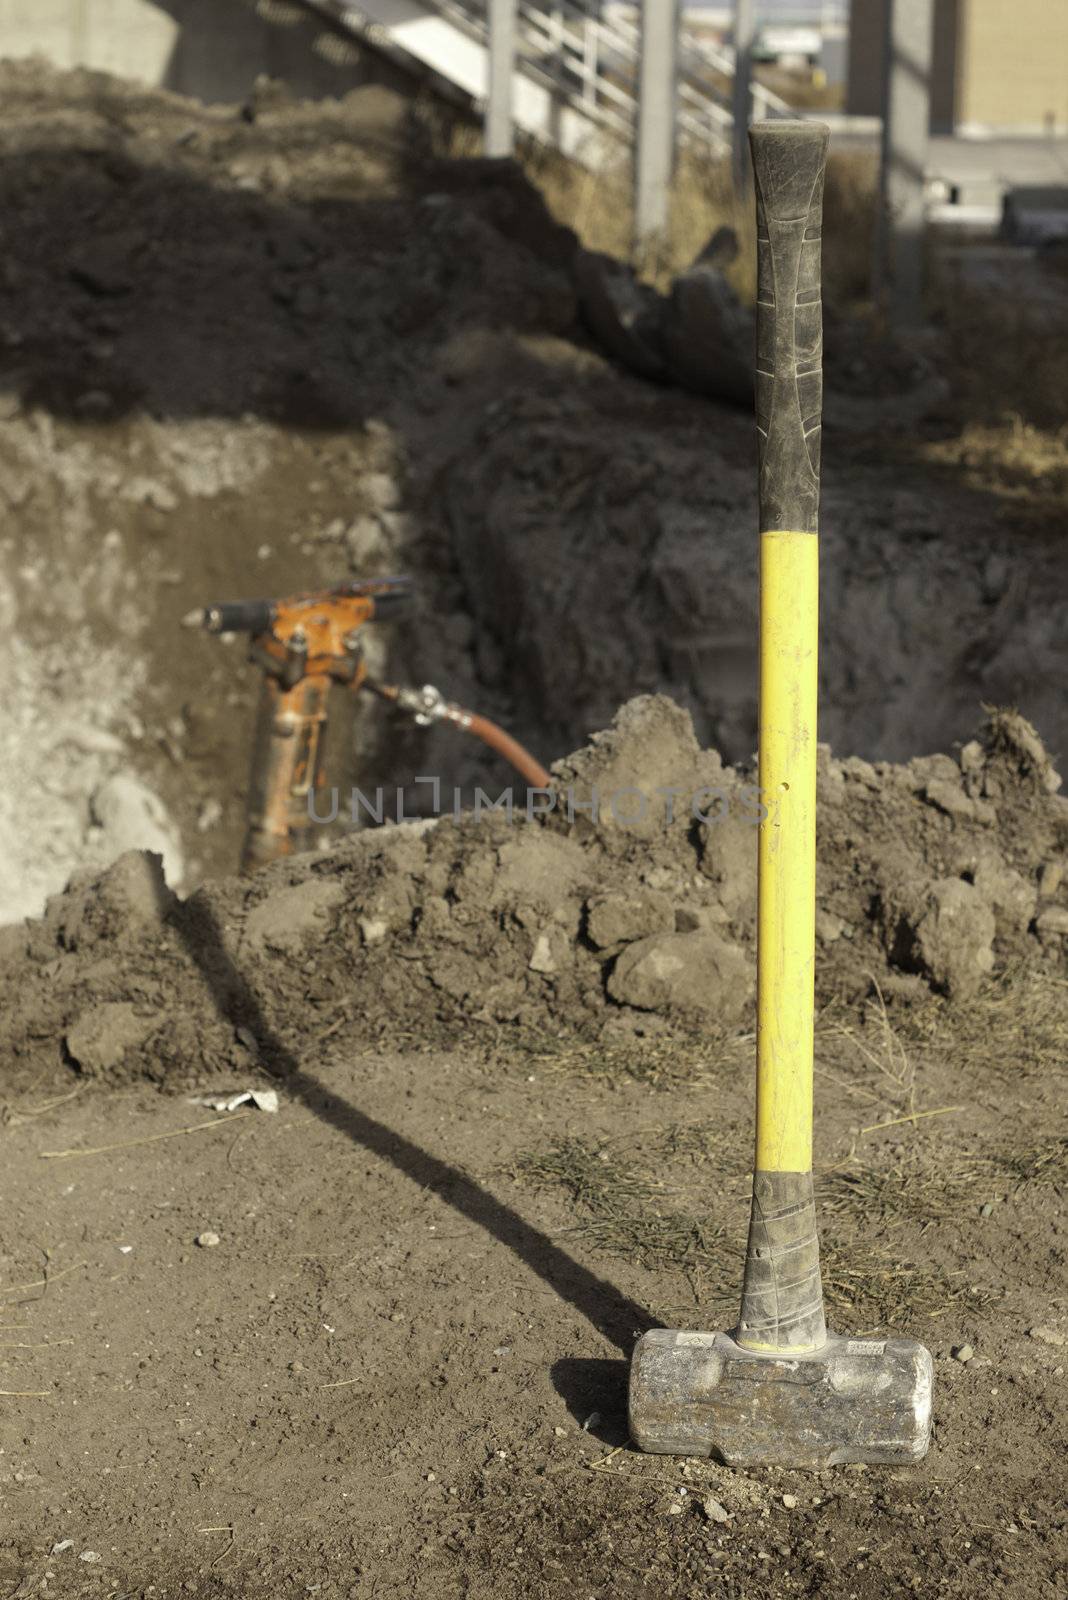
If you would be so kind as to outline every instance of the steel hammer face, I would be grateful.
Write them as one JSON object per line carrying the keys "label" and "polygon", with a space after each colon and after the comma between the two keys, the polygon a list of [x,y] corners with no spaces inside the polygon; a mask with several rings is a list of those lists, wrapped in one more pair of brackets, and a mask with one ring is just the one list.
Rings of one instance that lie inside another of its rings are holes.
{"label": "steel hammer face", "polygon": [[912,1339],[858,1340],[830,1335],[823,1347],[806,1354],[765,1354],[745,1350],[728,1334],[653,1329],[642,1336],[633,1353],[629,1402],[630,1432],[635,1443],[645,1451],[697,1457],[706,1455],[733,1467],[769,1466],[817,1470],[844,1463],[912,1464],[924,1457],[930,1441],[933,1370],[930,1352]]}

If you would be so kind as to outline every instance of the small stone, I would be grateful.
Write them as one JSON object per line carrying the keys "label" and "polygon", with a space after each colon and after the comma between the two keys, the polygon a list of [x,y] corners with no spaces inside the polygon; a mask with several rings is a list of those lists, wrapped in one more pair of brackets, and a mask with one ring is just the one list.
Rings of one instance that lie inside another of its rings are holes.
{"label": "small stone", "polygon": [[963,1364],[969,1363],[974,1355],[973,1347],[969,1344],[964,1344],[954,1348],[951,1353],[954,1359]]}
{"label": "small stone", "polygon": [[89,1564],[93,1564],[100,1563],[103,1559],[100,1553],[90,1550],[86,1550],[80,1553],[79,1559],[83,1562]]}
{"label": "small stone", "polygon": [[684,1510],[684,1505],[674,1501],[668,1508],[668,1514],[674,1516],[682,1515]]}
{"label": "small stone", "polygon": [[288,1364],[288,1371],[295,1373],[302,1373],[305,1369],[304,1364],[299,1361],[294,1361]]}
{"label": "small stone", "polygon": [[400,1323],[404,1321],[404,1315],[396,1311],[390,1314],[389,1319],[392,1323]]}
{"label": "small stone", "polygon": [[425,1481],[428,1483],[433,1483],[437,1481],[437,1475],[432,1471],[428,1471],[425,1477]]}
{"label": "small stone", "polygon": [[830,912],[823,910],[817,910],[815,920],[815,930],[817,939],[824,943],[833,943],[841,937],[846,927],[845,921],[840,917]]}
{"label": "small stone", "polygon": [[555,972],[557,968],[549,935],[543,931],[536,939],[528,965],[530,970],[540,974],[547,975]]}
{"label": "small stone", "polygon": [[82,1074],[89,1077],[107,1073],[120,1066],[126,1055],[144,1043],[157,1024],[155,1019],[140,1016],[132,1003],[116,1001],[96,1004],[80,1014],[66,1035],[65,1042],[70,1057]]}
{"label": "small stone", "polygon": [[722,1524],[730,1521],[730,1514],[722,1504],[712,1496],[708,1495],[702,1501],[702,1507],[706,1515],[711,1521]]}
{"label": "small stone", "polygon": [[599,949],[606,949],[661,933],[673,932],[675,928],[675,913],[670,899],[663,893],[648,889],[641,889],[625,895],[616,894],[589,901],[587,911],[587,935]]}
{"label": "small stone", "polygon": [[213,797],[204,801],[199,808],[196,820],[196,829],[202,833],[207,832],[221,821],[223,814],[223,808],[219,800]]}
{"label": "small stone", "polygon": [[567,1430],[563,1427],[558,1425],[554,1427],[553,1432],[556,1437],[564,1437]]}
{"label": "small stone", "polygon": [[1042,899],[1051,899],[1057,892],[1063,879],[1064,871],[1062,863],[1057,860],[1049,860],[1042,865],[1038,878],[1039,893]]}
{"label": "small stone", "polygon": [[795,1509],[798,1505],[798,1501],[795,1495],[787,1493],[782,1496],[782,1503],[785,1508],[789,1510]]}
{"label": "small stone", "polygon": [[357,919],[361,935],[365,945],[370,945],[381,942],[387,935],[389,931],[389,924],[385,919],[362,916]]}
{"label": "small stone", "polygon": [[1028,1331],[1028,1337],[1039,1342],[1058,1348],[1068,1346],[1068,1334],[1060,1330],[1043,1326],[1033,1326]]}
{"label": "small stone", "polygon": [[220,1235],[216,1232],[208,1230],[200,1233],[195,1237],[194,1243],[201,1248],[212,1248],[218,1246],[221,1242]]}
{"label": "small stone", "polygon": [[950,817],[965,818],[973,818],[976,814],[976,803],[969,798],[957,784],[938,779],[934,779],[925,785],[924,796],[928,802]]}
{"label": "small stone", "polygon": [[1036,919],[1035,926],[1039,933],[1061,937],[1068,937],[1068,908],[1054,905],[1041,912]]}
{"label": "small stone", "polygon": [[992,1215],[994,1208],[992,1202],[987,1202],[979,1207],[979,1214],[981,1218],[986,1218]]}
{"label": "small stone", "polygon": [[745,1010],[754,986],[755,974],[748,959],[736,945],[723,941],[713,933],[661,933],[628,945],[617,961],[607,985],[611,998],[640,1010],[704,1013],[714,1012],[723,1024],[735,1022]]}

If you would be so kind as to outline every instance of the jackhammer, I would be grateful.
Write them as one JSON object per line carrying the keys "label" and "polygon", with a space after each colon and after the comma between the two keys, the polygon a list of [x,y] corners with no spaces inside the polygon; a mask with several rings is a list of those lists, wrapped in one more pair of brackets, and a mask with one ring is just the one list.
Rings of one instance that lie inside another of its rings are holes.
{"label": "jackhammer", "polygon": [[242,633],[251,635],[250,660],[263,674],[253,745],[248,804],[248,823],[239,869],[245,873],[283,856],[310,848],[316,797],[326,786],[326,739],[330,693],[335,686],[370,691],[408,715],[421,727],[444,721],[478,738],[506,759],[532,787],[548,788],[551,775],[520,743],[488,718],[449,701],[431,684],[415,690],[370,679],[358,635],[364,623],[394,619],[410,609],[414,587],[408,577],[379,577],[273,600],[238,601],[195,609],[182,618],[182,625],[218,635]]}

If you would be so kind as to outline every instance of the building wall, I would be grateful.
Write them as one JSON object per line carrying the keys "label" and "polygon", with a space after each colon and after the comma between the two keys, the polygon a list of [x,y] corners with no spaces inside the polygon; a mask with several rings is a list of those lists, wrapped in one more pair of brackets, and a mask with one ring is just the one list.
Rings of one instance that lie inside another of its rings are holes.
{"label": "building wall", "polygon": [[[1050,126],[1063,134],[1068,128],[1068,2],[1061,0],[934,0],[931,131],[938,133],[972,125],[1026,132]],[[882,46],[887,0],[852,0],[847,110],[858,115],[878,115],[881,109]]]}
{"label": "building wall", "polygon": [[959,48],[958,125],[991,125],[1009,130],[1034,131],[1047,126],[1063,134],[1068,130],[1068,4],[1063,0],[970,0],[964,0]]}
{"label": "building wall", "polygon": [[366,81],[395,81],[397,74],[377,56],[328,31],[293,0],[0,0],[0,58],[17,59],[40,54],[60,68],[83,66],[154,85],[161,85],[210,103],[242,101],[260,74],[284,79],[298,96],[307,98],[340,95]]}

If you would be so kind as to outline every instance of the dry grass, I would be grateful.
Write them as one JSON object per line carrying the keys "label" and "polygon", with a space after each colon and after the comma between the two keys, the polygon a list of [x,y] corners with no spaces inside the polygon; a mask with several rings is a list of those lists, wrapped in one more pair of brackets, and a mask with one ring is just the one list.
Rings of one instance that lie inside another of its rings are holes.
{"label": "dry grass", "polygon": [[[672,191],[667,233],[646,251],[636,255],[633,244],[633,203],[630,161],[621,160],[596,173],[584,170],[551,152],[533,148],[523,152],[522,163],[556,219],[573,229],[585,246],[632,262],[642,276],[663,290],[692,261],[719,227],[731,226],[739,241],[739,255],[726,274],[740,299],[751,304],[755,300],[756,261],[752,198],[736,195],[728,161],[702,157],[692,149],[681,152]],[[828,163],[825,209],[825,284],[827,295],[841,305],[869,293],[874,201],[875,165],[868,157],[834,153]]]}
{"label": "dry grass", "polygon": [[1010,498],[1031,501],[1037,498],[1061,502],[1068,497],[1068,426],[1046,431],[1025,421],[1018,413],[1007,413],[1000,421],[968,423],[953,438],[928,442],[921,447],[921,458],[938,466],[956,468],[973,487]]}
{"label": "dry grass", "polygon": [[1024,1075],[1034,1074],[1053,1083],[1063,1078],[1068,1056],[1068,980],[1023,966],[1007,970],[983,988],[966,1006],[951,1006],[933,996],[929,1004],[903,1012],[897,1026],[903,1045],[950,1057],[962,1083],[1015,1083]]}
{"label": "dry grass", "polygon": [[[579,1237],[590,1247],[654,1271],[682,1276],[690,1287],[691,1302],[666,1299],[655,1307],[661,1316],[692,1320],[696,1305],[729,1321],[740,1282],[748,1213],[748,1174],[731,1170],[730,1150],[737,1142],[721,1121],[671,1125],[596,1144],[569,1138],[517,1161],[516,1174],[536,1186],[564,1191],[577,1217],[566,1234]],[[1068,1140],[1056,1139],[1037,1148],[1011,1147],[982,1157],[947,1160],[910,1152],[901,1162],[832,1173],[819,1184],[824,1219],[822,1261],[826,1302],[831,1310],[849,1308],[852,1317],[885,1326],[903,1306],[914,1316],[938,1317],[965,1295],[971,1308],[980,1310],[997,1299],[997,1290],[969,1282],[964,1270],[947,1271],[935,1262],[917,1262],[905,1242],[895,1250],[892,1236],[905,1227],[956,1218],[1030,1185],[1062,1182]],[[679,1203],[696,1185],[685,1182],[688,1166],[715,1164],[715,1195],[697,1211]]]}
{"label": "dry grass", "polygon": [[720,1080],[753,1062],[754,1034],[721,1033],[710,1027],[700,1038],[663,1034],[641,1039],[607,1042],[601,1039],[551,1038],[530,1033],[521,1042],[509,1036],[508,1050],[523,1049],[529,1069],[544,1075],[560,1075],[611,1080],[629,1079],[656,1087]]}
{"label": "dry grass", "polygon": [[1068,1139],[1055,1136],[1034,1147],[1029,1143],[1007,1146],[986,1155],[943,1155],[934,1166],[929,1155],[915,1151],[906,1152],[893,1167],[857,1166],[827,1174],[820,1182],[821,1204],[828,1214],[843,1213],[891,1223],[914,1222],[924,1226],[936,1221],[953,1219],[986,1204],[1001,1203],[1031,1186],[1044,1187],[1062,1183],[1067,1175]]}
{"label": "dry grass", "polygon": [[[691,146],[681,149],[671,196],[669,225],[663,238],[639,253],[634,247],[632,166],[629,151],[604,134],[597,171],[589,169],[532,140],[520,140],[516,158],[557,221],[573,229],[584,246],[632,263],[644,278],[663,290],[691,262],[718,228],[730,225],[739,240],[739,256],[726,273],[734,289],[747,304],[755,299],[756,264],[752,198],[736,196],[728,160],[703,155]],[[825,278],[828,294],[843,302],[863,297],[869,290],[876,169],[874,158],[834,152],[828,162],[825,214],[826,259]],[[458,160],[482,155],[482,132],[476,125],[448,117],[427,103],[417,111],[438,154]]]}

